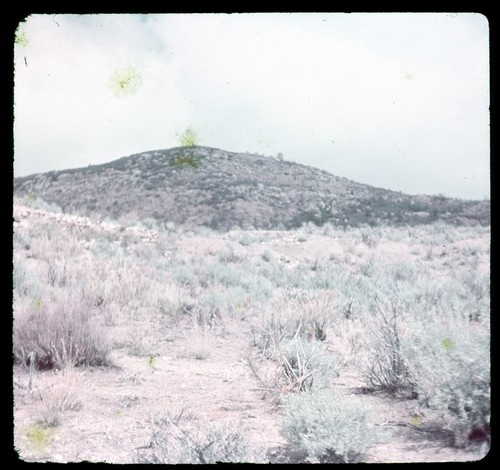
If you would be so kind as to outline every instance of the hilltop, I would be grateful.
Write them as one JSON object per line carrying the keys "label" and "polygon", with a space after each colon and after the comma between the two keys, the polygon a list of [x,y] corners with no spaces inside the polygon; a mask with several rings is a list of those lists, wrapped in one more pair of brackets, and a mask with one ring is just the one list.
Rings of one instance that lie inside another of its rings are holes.
{"label": "hilltop", "polygon": [[117,219],[129,216],[141,220],[151,218],[161,222],[170,222],[186,226],[205,226],[219,230],[227,230],[233,227],[267,229],[292,229],[306,222],[322,225],[328,222],[334,226],[387,225],[411,225],[431,223],[440,220],[456,225],[488,225],[490,221],[490,201],[468,201],[437,196],[412,196],[355,182],[312,167],[276,158],[246,153],[236,153],[208,147],[195,146],[143,152],[103,164],[14,178],[14,195],[40,199],[60,206],[64,212]]}

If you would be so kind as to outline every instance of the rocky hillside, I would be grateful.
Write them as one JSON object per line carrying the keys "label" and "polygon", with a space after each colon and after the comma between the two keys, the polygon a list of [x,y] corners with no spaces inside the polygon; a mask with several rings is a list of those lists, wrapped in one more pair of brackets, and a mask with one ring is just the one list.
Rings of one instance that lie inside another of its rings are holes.
{"label": "rocky hillside", "polygon": [[113,218],[132,217],[141,220],[149,218],[189,226],[204,226],[224,230],[237,226],[244,228],[294,228],[308,221],[320,225],[328,222],[339,226],[419,224],[442,220],[456,225],[490,224],[490,203],[486,201],[467,201],[436,196],[413,196],[360,184],[315,168],[276,158],[196,146],[146,152],[125,157],[105,164],[33,175],[14,179],[14,194],[32,199],[40,198],[47,202],[57,204],[64,212]]}

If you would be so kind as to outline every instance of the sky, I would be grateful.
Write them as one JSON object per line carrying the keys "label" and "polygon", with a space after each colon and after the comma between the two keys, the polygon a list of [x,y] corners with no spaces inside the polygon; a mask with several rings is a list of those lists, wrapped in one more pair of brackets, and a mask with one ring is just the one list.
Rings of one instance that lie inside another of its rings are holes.
{"label": "sky", "polygon": [[249,14],[79,15],[31,15],[18,25],[14,43],[14,176],[106,163],[135,153],[181,146],[180,136],[189,127],[196,131],[200,145],[234,151],[276,156],[280,151],[286,160],[317,167],[354,181],[410,194],[438,194],[466,199],[490,199],[489,30],[487,17],[476,13],[255,13]]}

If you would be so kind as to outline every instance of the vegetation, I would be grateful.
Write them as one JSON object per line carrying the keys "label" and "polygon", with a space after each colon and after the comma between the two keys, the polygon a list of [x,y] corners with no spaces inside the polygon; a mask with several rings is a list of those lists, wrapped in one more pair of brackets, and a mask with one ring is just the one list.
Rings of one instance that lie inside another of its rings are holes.
{"label": "vegetation", "polygon": [[366,407],[351,402],[341,398],[331,391],[324,390],[314,391],[310,390],[301,394],[290,394],[283,398],[285,413],[281,426],[281,432],[288,442],[301,451],[309,463],[350,463],[358,461],[364,452],[372,446],[383,441],[385,436],[381,429],[370,422],[370,410]]}
{"label": "vegetation", "polygon": [[171,413],[164,413],[155,420],[152,438],[149,444],[137,452],[137,463],[174,464],[181,464],[252,463],[264,461],[260,452],[248,447],[243,432],[236,426],[225,426],[214,424],[201,424],[193,414],[184,414],[183,410],[175,415]]}
{"label": "vegetation", "polygon": [[23,177],[14,179],[15,195],[19,197],[37,197],[60,207],[63,212],[106,218],[119,219],[135,213],[140,216],[135,220],[153,219],[161,223],[171,222],[189,229],[202,226],[221,231],[228,231],[236,225],[244,230],[259,229],[300,229],[305,223],[320,227],[330,226],[338,228],[395,226],[399,227],[427,225],[442,221],[455,226],[490,225],[490,201],[470,201],[430,196],[412,196],[362,185],[313,168],[288,161],[283,163],[271,157],[230,152],[198,145],[196,132],[190,127],[179,138],[182,147],[141,153],[122,158],[105,164]]}
{"label": "vegetation", "polygon": [[196,168],[200,165],[200,161],[199,158],[195,157],[196,156],[179,154],[173,157],[172,164],[173,166],[181,168]]}
{"label": "vegetation", "polygon": [[107,365],[110,349],[107,340],[99,327],[92,319],[90,313],[90,305],[72,298],[46,303],[36,298],[32,305],[25,304],[15,311],[14,338],[14,358],[28,367],[33,362],[38,369],[64,368],[69,365],[73,366],[90,365]]}
{"label": "vegetation", "polygon": [[[490,437],[490,331],[489,226],[453,226],[442,222],[416,226],[344,227],[309,223],[294,231],[235,230],[222,234],[205,230],[190,231],[181,225],[164,223],[148,216],[138,222],[139,213],[116,221],[82,217],[48,210],[40,197],[29,199],[45,212],[30,213],[34,208],[15,201],[13,280],[13,348],[16,374],[29,381],[32,374],[57,380],[52,369],[67,373],[110,364],[111,351],[115,350],[146,371],[151,384],[168,370],[170,362],[182,359],[201,369],[222,358],[227,345],[241,353],[241,374],[255,378],[255,388],[274,404],[273,415],[288,443],[309,462],[351,462],[365,459],[365,453],[384,439],[380,432],[383,416],[359,403],[374,397],[396,398],[409,404],[419,418],[400,417],[422,429],[440,429],[452,436],[454,447],[470,448],[479,433],[486,442]],[[263,456],[254,454],[246,431],[221,423],[210,427],[202,406],[198,418],[169,414],[150,424],[145,417],[142,426],[151,426],[151,438],[147,447],[137,451],[137,461],[156,463],[197,463],[223,461],[267,461]],[[28,386],[30,399],[40,401],[32,407],[44,430],[63,425],[66,414],[79,410],[84,400],[78,395],[85,387],[68,387],[67,374],[62,388]],[[355,377],[364,396],[346,395],[337,389],[347,375]],[[209,376],[199,368],[199,385]]]}

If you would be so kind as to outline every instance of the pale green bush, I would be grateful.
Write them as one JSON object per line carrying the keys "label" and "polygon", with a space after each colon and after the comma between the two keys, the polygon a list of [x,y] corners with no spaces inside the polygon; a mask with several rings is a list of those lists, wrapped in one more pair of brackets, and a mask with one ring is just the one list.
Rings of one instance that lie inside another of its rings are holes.
{"label": "pale green bush", "polygon": [[383,441],[385,436],[381,429],[370,422],[370,409],[365,406],[353,403],[349,400],[340,398],[331,390],[324,389],[320,390],[312,390],[299,394],[290,394],[282,398],[284,405],[284,415],[281,425],[281,433],[288,442],[298,450],[302,452],[310,463],[333,463],[354,462],[359,460],[364,452],[372,446]]}
{"label": "pale green bush", "polygon": [[271,343],[265,354],[260,354],[259,361],[248,357],[248,364],[263,391],[270,394],[274,403],[279,403],[281,394],[291,392],[302,392],[313,389],[328,387],[334,378],[338,376],[342,361],[340,356],[327,350],[322,341],[300,337],[300,326],[294,337],[283,337],[276,343],[273,337],[269,337]]}
{"label": "pale green bush", "polygon": [[415,389],[421,404],[439,412],[444,428],[453,434],[456,446],[465,447],[469,444],[469,436],[478,431],[489,436],[491,407],[490,402],[490,344],[487,326],[464,321],[447,324],[434,321],[420,327],[415,326],[407,343],[409,362],[416,384]]}
{"label": "pale green bush", "polygon": [[173,464],[203,464],[226,463],[246,463],[265,462],[263,452],[250,448],[240,427],[229,427],[215,423],[201,423],[192,415],[185,415],[181,414],[174,416],[170,413],[164,413],[155,419],[153,434],[148,445],[137,450],[136,462],[140,463]]}
{"label": "pale green bush", "polygon": [[253,239],[246,233],[244,234],[243,234],[239,241],[239,243],[243,246],[249,246],[253,241]]}
{"label": "pale green bush", "polygon": [[280,344],[284,338],[292,339],[297,333],[302,338],[324,341],[326,337],[326,331],[338,318],[338,311],[336,301],[328,292],[316,291],[310,291],[302,289],[274,289],[274,294],[271,301],[261,313],[260,323],[254,326],[254,343],[266,357],[273,353],[275,346]]}
{"label": "pale green bush", "polygon": [[282,341],[276,348],[274,352],[274,358],[279,366],[279,373],[283,389],[300,392],[314,388],[319,388],[329,386],[332,379],[336,377],[340,368],[340,361],[333,355],[327,351],[322,342],[314,341],[302,340],[298,335],[292,339]]}
{"label": "pale green bush", "polygon": [[368,360],[363,371],[364,378],[370,388],[376,390],[382,390],[392,394],[405,394],[414,395],[415,384],[407,360],[403,346],[405,330],[405,320],[402,307],[394,299],[386,300],[381,299],[372,308],[371,316],[368,331],[370,341],[368,348]]}
{"label": "pale green bush", "polygon": [[195,286],[199,285],[199,279],[196,273],[189,267],[185,265],[177,265],[172,270],[172,276],[175,282],[181,285],[188,286]]}
{"label": "pale green bush", "polygon": [[57,204],[53,202],[47,202],[41,198],[33,194],[31,194],[20,198],[19,203],[24,204],[34,209],[39,210],[47,211],[48,212],[61,213],[63,212],[62,208]]}

